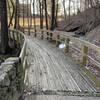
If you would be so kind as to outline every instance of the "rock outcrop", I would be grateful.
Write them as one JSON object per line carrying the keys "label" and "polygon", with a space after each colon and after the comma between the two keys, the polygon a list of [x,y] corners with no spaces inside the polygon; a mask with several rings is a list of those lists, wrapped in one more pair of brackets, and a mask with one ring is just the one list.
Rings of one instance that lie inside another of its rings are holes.
{"label": "rock outcrop", "polygon": [[17,93],[20,93],[23,89],[23,85],[24,87],[23,82],[23,69],[21,65],[20,60],[18,57],[13,58],[13,57],[6,59],[4,63],[1,64],[0,69],[0,100],[18,100],[17,96],[15,96],[19,94]]}

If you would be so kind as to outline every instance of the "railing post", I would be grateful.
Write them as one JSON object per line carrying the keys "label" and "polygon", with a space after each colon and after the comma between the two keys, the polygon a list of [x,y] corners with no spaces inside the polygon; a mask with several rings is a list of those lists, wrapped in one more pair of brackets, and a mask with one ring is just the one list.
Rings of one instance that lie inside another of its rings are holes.
{"label": "railing post", "polygon": [[20,40],[20,45],[22,41],[21,34],[19,34]]}
{"label": "railing post", "polygon": [[47,31],[47,41],[49,38],[49,33]]}
{"label": "railing post", "polygon": [[19,37],[19,33],[17,32],[16,36],[17,34],[17,45],[19,48],[19,42],[20,44]]}
{"label": "railing post", "polygon": [[17,40],[19,43],[19,35],[17,31]]}
{"label": "railing post", "polygon": [[60,42],[60,35],[57,35],[56,44],[57,48],[59,46]]}
{"label": "railing post", "polygon": [[70,39],[68,37],[65,41],[65,53],[69,53],[69,48],[70,44],[68,43],[70,43]]}
{"label": "railing post", "polygon": [[50,33],[50,41],[52,41],[53,33]]}
{"label": "railing post", "polygon": [[45,38],[43,36],[43,31],[41,31],[41,39]]}
{"label": "railing post", "polygon": [[14,31],[12,31],[13,36],[12,40],[13,38],[13,42],[15,46],[15,38]]}
{"label": "railing post", "polygon": [[34,30],[35,32],[34,36],[37,37],[36,29]]}
{"label": "railing post", "polygon": [[10,42],[11,35],[10,30],[8,30],[8,38]]}
{"label": "railing post", "polygon": [[86,66],[88,58],[87,56],[88,54],[88,47],[87,46],[83,46],[83,57],[82,66]]}
{"label": "railing post", "polygon": [[19,33],[19,42],[21,45],[21,35]]}
{"label": "railing post", "polygon": [[24,27],[22,30],[24,34]]}

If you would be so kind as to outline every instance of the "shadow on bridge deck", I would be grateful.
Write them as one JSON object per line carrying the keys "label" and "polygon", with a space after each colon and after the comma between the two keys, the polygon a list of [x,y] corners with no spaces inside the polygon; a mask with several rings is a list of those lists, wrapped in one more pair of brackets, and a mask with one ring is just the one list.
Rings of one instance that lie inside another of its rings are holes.
{"label": "shadow on bridge deck", "polygon": [[[41,92],[42,91],[90,91],[88,92],[96,91],[94,87],[92,85],[82,73],[78,65],[77,65],[72,61],[70,57],[64,55],[62,51],[54,45],[44,40],[41,40],[33,38],[28,37],[27,42],[28,46],[27,44],[27,67],[25,75],[25,84],[28,90],[29,89],[31,91]],[[41,97],[40,99],[36,99],[38,100],[42,100]],[[51,99],[54,100],[56,99]],[[31,100],[30,98],[29,100]],[[43,100],[45,100],[44,98]],[[46,100],[48,100],[47,98]],[[59,100],[58,98],[57,100]]]}

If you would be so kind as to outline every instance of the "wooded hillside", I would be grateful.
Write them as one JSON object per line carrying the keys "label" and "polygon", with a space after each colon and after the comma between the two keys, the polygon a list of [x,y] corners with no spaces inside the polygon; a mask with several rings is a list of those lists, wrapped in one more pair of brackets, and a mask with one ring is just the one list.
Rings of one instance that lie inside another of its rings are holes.
{"label": "wooded hillside", "polygon": [[74,32],[85,32],[85,33],[90,31],[99,25],[100,25],[100,16],[99,18],[100,14],[100,8],[99,10],[100,7],[95,6],[94,8],[90,8],[83,12],[81,12],[77,15],[73,16],[71,16],[71,20],[69,24],[68,19],[66,23],[65,24],[63,20],[60,24],[64,23],[63,24],[63,26],[62,28],[61,26],[62,30]]}

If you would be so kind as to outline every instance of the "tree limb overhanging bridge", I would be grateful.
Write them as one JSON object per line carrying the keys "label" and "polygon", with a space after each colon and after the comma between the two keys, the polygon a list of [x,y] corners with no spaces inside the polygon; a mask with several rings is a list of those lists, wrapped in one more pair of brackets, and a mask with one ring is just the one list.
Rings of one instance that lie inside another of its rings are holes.
{"label": "tree limb overhanging bridge", "polygon": [[[21,45],[21,52],[19,58],[21,58],[22,68],[23,66],[24,72],[24,81],[25,87],[23,93],[23,98],[26,100],[51,100],[49,99],[56,100],[66,100],[66,98],[69,100],[74,99],[78,100],[82,99],[80,96],[84,96],[83,99],[87,100],[100,100],[94,96],[100,96],[100,79],[90,70],[89,69],[90,66],[94,66],[96,69],[100,70],[100,59],[97,59],[96,56],[100,55],[100,47],[96,46],[96,45],[89,42],[67,34],[69,34],[70,33],[59,31],[52,31],[47,29],[43,29],[43,27],[38,28],[37,29],[35,25],[33,29],[29,24],[30,22],[28,18],[28,27],[27,29],[24,25],[24,21],[23,22],[23,27],[20,27],[18,21],[18,10],[19,12],[18,8],[16,12],[17,18],[16,22],[15,28],[17,29],[9,29],[9,41],[17,42],[15,43],[18,47],[20,43]],[[61,44],[65,45],[63,49],[58,48],[60,44]],[[36,24],[35,20],[34,19],[34,24]],[[16,7],[18,7],[18,4],[16,4]],[[76,97],[71,97],[74,96]],[[87,97],[89,96],[90,98]],[[24,20],[24,16],[23,19]]]}

